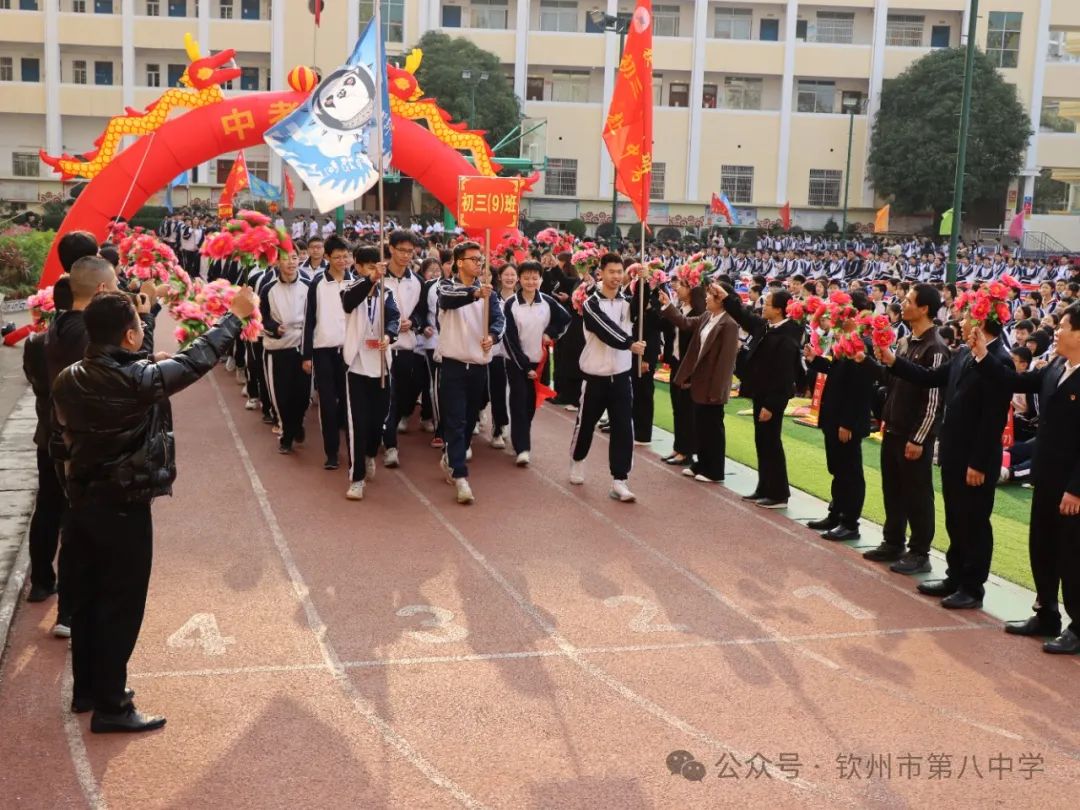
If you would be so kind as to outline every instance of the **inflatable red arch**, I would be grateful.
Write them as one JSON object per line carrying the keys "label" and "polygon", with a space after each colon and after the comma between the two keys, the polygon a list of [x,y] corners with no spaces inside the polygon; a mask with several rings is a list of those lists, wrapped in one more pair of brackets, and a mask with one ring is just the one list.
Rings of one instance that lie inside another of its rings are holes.
{"label": "inflatable red arch", "polygon": [[[266,130],[279,119],[275,112],[302,103],[309,93],[301,91],[251,93],[198,108],[170,120],[120,153],[88,183],[63,220],[43,268],[39,288],[51,286],[62,272],[56,247],[60,237],[70,231],[85,230],[104,241],[113,218],[119,215],[129,220],[153,194],[162,189],[176,176],[220,155],[261,144]],[[475,168],[457,150],[439,140],[425,127],[395,114],[393,118],[393,166],[418,182],[456,216],[458,177],[477,174]]]}

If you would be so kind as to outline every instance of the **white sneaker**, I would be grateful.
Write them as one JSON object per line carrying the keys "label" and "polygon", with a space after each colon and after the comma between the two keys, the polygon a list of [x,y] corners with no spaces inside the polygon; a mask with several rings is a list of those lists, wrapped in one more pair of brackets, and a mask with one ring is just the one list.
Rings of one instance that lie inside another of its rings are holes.
{"label": "white sneaker", "polygon": [[579,409],[577,405],[573,404],[568,404],[564,406],[564,410],[571,412],[577,412]]}
{"label": "white sneaker", "polygon": [[651,446],[651,441],[641,441],[635,440],[633,445],[640,446]]}
{"label": "white sneaker", "polygon": [[449,464],[447,455],[444,453],[440,455],[440,460],[439,462],[440,468],[444,474],[446,482],[453,485],[454,481],[452,470]]}
{"label": "white sneaker", "polygon": [[516,461],[517,466],[522,467],[528,466],[530,462],[530,455],[529,451],[523,451],[517,454]]}
{"label": "white sneaker", "polygon": [[364,481],[351,482],[346,494],[346,498],[350,500],[358,501],[363,499],[364,493]]}
{"label": "white sneaker", "polygon": [[471,461],[473,456],[472,448],[468,447],[466,451],[466,453],[465,457],[466,461]]}
{"label": "white sneaker", "polygon": [[248,398],[245,403],[245,410],[254,410],[258,409],[261,405],[260,399],[255,398]]}
{"label": "white sneaker", "polygon": [[456,499],[459,504],[469,504],[474,502],[475,498],[471,490],[468,480],[465,478],[454,479],[456,490]]}
{"label": "white sneaker", "polygon": [[236,365],[234,357],[228,356],[225,363],[226,371],[232,373],[236,371]]}
{"label": "white sneaker", "polygon": [[493,437],[489,445],[494,449],[504,449],[506,446],[506,442],[504,437],[501,431]]}
{"label": "white sneaker", "polygon": [[54,637],[61,638],[71,638],[71,630],[69,626],[61,623],[59,621],[54,624],[51,632]]}
{"label": "white sneaker", "polygon": [[246,369],[242,368],[236,368],[236,378],[237,384],[242,385],[246,384],[248,380],[247,375]]}
{"label": "white sneaker", "polygon": [[399,466],[398,448],[387,448],[384,453],[384,466],[388,468],[395,468]]}
{"label": "white sneaker", "polygon": [[585,473],[584,462],[574,461],[571,462],[569,479],[571,484],[580,485],[584,484],[585,478]]}
{"label": "white sneaker", "polygon": [[397,433],[408,433],[408,418],[403,418],[398,421],[397,427]]}
{"label": "white sneaker", "polygon": [[435,433],[435,426],[433,420],[421,420],[420,425],[423,432],[430,433]]}
{"label": "white sneaker", "polygon": [[623,480],[613,480],[612,484],[612,488],[609,494],[614,499],[624,502],[632,502],[636,501],[636,496],[629,490],[627,481]]}
{"label": "white sneaker", "polygon": [[367,481],[371,480],[375,477],[376,471],[376,460],[372,457],[367,457],[365,460],[365,476],[364,480]]}
{"label": "white sneaker", "polygon": [[689,467],[684,467],[681,474],[686,477],[694,478],[697,474]]}

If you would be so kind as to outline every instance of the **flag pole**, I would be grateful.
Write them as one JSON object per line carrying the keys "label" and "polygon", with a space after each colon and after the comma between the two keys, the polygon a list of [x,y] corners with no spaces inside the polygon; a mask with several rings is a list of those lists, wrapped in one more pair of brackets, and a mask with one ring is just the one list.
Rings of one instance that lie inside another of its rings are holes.
{"label": "flag pole", "polygon": [[[386,264],[385,217],[383,173],[383,145],[384,132],[383,109],[383,84],[377,80],[385,74],[380,2],[374,2],[374,20],[376,31],[376,58],[375,62],[376,76],[376,150],[377,160],[376,165],[378,174],[377,191],[379,214],[379,247],[380,259],[384,266],[380,275],[378,296],[379,300],[380,344],[385,332],[385,280]],[[380,388],[386,388],[387,365],[385,352],[380,349]]]}
{"label": "flag pole", "polygon": [[[644,305],[646,294],[645,286],[649,283],[645,277],[646,269],[645,242],[645,221],[642,219],[640,230],[640,259],[642,270],[642,274],[638,281],[641,286],[638,304],[638,333],[637,338],[639,342],[644,340]],[[637,360],[638,377],[644,377],[644,355],[638,355]]]}
{"label": "flag pole", "polygon": [[[484,270],[481,275],[481,284],[484,283],[485,274],[490,275],[492,271],[491,264],[492,257],[491,242],[491,228],[485,229],[485,253],[486,257]],[[483,311],[483,335],[487,336],[490,325],[489,321],[491,304],[489,298],[486,302]]]}

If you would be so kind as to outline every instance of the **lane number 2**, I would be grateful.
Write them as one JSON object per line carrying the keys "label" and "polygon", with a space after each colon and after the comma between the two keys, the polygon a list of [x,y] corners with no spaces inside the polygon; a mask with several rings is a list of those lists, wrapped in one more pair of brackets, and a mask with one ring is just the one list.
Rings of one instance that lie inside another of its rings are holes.
{"label": "lane number 2", "polygon": [[684,624],[674,624],[654,623],[654,620],[660,612],[660,608],[653,602],[641,597],[630,595],[620,595],[606,598],[603,603],[610,608],[617,608],[624,604],[631,604],[639,607],[638,613],[631,618],[628,624],[630,630],[640,633],[671,632],[685,632],[689,629]]}

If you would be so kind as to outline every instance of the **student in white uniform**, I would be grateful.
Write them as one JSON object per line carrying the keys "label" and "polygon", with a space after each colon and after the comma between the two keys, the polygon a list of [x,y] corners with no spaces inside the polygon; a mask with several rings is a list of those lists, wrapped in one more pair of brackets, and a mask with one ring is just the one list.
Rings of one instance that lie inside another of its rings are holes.
{"label": "student in white uniform", "polygon": [[346,318],[346,330],[343,351],[343,359],[348,368],[347,379],[350,449],[350,484],[345,497],[351,500],[363,500],[365,479],[369,480],[375,476],[375,460],[388,412],[391,386],[389,348],[398,336],[399,313],[391,290],[378,282],[383,278],[385,267],[377,247],[361,246],[355,250],[356,269],[361,277],[341,293],[341,299]]}
{"label": "student in white uniform", "polygon": [[265,286],[260,305],[264,330],[264,347],[267,365],[267,383],[281,424],[280,453],[287,454],[292,452],[294,442],[301,443],[305,440],[303,418],[310,398],[311,378],[303,369],[301,348],[307,304],[308,281],[298,272],[298,257],[295,251],[279,253],[277,276]]}

